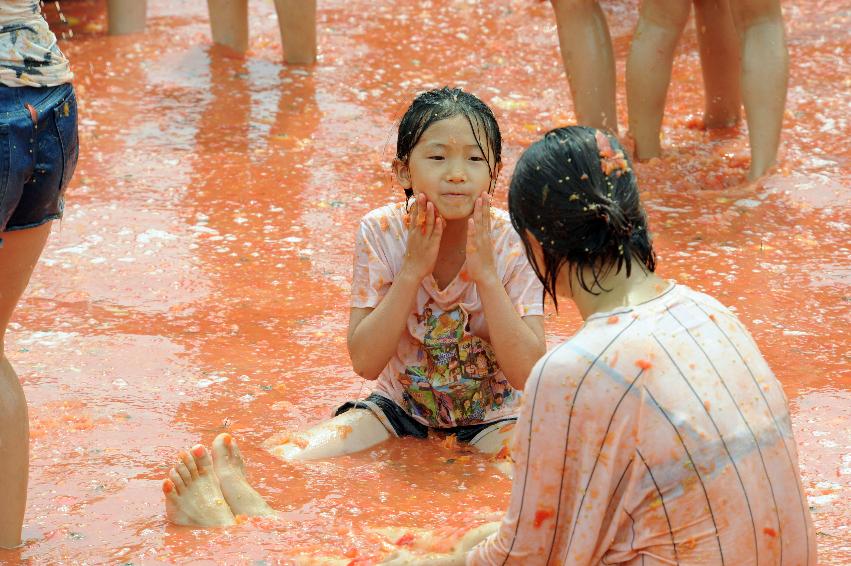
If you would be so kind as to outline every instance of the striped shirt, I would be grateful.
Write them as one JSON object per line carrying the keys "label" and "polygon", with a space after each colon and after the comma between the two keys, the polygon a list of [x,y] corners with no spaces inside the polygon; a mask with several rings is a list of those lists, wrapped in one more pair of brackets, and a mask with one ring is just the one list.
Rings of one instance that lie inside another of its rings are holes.
{"label": "striped shirt", "polygon": [[815,537],[801,482],[796,451],[785,394],[747,331],[731,312],[712,298],[677,284],[660,296],[641,305],[591,317],[575,336],[546,355],[537,363],[528,382],[514,441],[515,475],[510,504],[499,531],[471,551],[467,565],[623,564],[652,566],[662,564],[807,566],[816,564]]}
{"label": "striped shirt", "polygon": [[70,82],[73,77],[68,61],[57,45],[56,38],[41,13],[39,0],[0,0],[0,84],[13,87],[27,86],[38,87],[55,86]]}

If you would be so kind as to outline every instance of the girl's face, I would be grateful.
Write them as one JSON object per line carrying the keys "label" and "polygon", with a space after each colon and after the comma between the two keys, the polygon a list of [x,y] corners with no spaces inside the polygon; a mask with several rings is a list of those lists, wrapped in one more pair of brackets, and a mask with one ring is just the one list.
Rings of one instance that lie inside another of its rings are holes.
{"label": "girl's face", "polygon": [[[396,161],[394,167],[399,181],[403,188],[411,188],[415,194],[424,193],[445,220],[455,220],[467,218],[472,214],[475,200],[490,188],[492,180],[488,161],[495,162],[483,131],[478,135],[488,155],[483,154],[477,143],[470,124],[465,116],[461,114],[433,123],[424,133],[412,151],[407,164]],[[494,172],[494,178],[501,167],[498,163]]]}

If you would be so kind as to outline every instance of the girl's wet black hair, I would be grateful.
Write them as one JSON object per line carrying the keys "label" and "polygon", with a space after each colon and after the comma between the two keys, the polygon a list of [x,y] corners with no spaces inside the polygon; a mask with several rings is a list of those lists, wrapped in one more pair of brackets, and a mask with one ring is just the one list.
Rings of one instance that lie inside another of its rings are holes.
{"label": "girl's wet black hair", "polygon": [[[637,185],[628,156],[615,137],[589,127],[573,126],[553,129],[523,153],[517,164],[511,180],[508,201],[512,224],[521,237],[528,256],[538,277],[557,309],[556,282],[560,270],[565,265],[576,274],[581,287],[594,295],[606,290],[600,281],[615,268],[615,274],[625,268],[627,277],[631,274],[634,260],[650,273],[656,269],[655,256],[647,227],[646,215],[640,203]],[[543,265],[539,268],[532,259],[530,234],[540,243],[543,253]],[[598,146],[597,136],[601,136],[602,148]],[[589,272],[591,281],[585,280]]]}
{"label": "girl's wet black hair", "polygon": [[[486,159],[491,175],[491,191],[496,181],[497,167],[501,161],[501,150],[502,138],[496,119],[491,109],[477,97],[459,88],[445,87],[425,92],[417,96],[405,113],[400,122],[397,141],[396,158],[407,165],[411,153],[424,133],[433,123],[459,115],[463,115],[470,125],[476,142]],[[413,195],[413,189],[405,189],[406,197],[410,199]],[[479,139],[482,132],[485,136],[485,140]]]}

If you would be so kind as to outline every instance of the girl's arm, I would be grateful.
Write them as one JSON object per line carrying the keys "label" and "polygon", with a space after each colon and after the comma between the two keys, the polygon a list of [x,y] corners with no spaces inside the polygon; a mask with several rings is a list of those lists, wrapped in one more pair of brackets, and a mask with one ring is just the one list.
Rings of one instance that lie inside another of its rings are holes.
{"label": "girl's arm", "polygon": [[543,317],[538,315],[522,317],[518,314],[497,272],[490,235],[490,221],[489,198],[485,195],[476,203],[473,215],[468,224],[467,257],[467,272],[476,283],[490,334],[490,340],[500,367],[513,388],[522,390],[533,366],[546,352]]}
{"label": "girl's arm", "polygon": [[387,293],[376,308],[351,308],[348,332],[348,348],[354,371],[361,377],[371,380],[376,379],[394,354],[402,337],[409,316],[414,304],[421,279],[402,272],[394,280]]}
{"label": "girl's arm", "polygon": [[406,551],[401,551],[381,563],[390,566],[464,566],[468,552],[479,543],[498,531],[500,522],[491,522],[469,530],[449,553],[432,553],[424,555],[414,555]]}
{"label": "girl's arm", "polygon": [[523,390],[530,372],[535,364],[546,352],[546,345],[544,331],[543,316],[519,316],[498,276],[491,280],[477,282],[478,291],[482,301],[484,314],[490,333],[490,339],[499,365],[512,387],[518,390]]}
{"label": "girl's arm", "polygon": [[375,308],[351,308],[347,342],[354,371],[363,378],[373,380],[379,376],[395,352],[404,332],[407,320],[414,307],[418,289],[424,277],[433,271],[443,230],[443,220],[437,215],[432,202],[426,202],[425,194],[420,194],[410,214],[410,223],[405,258],[398,274],[394,278],[387,293]]}

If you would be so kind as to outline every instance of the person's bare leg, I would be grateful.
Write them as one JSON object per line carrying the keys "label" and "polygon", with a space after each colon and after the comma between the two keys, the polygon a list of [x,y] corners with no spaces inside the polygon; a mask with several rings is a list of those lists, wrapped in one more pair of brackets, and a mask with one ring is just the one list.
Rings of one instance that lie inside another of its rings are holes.
{"label": "person's bare leg", "polygon": [[[397,540],[400,536],[413,535],[413,540],[405,547],[396,550],[381,563],[387,566],[405,566],[411,564],[453,565],[464,564],[467,553],[484,540],[498,531],[502,521],[492,521],[467,530],[459,529],[449,532],[445,529],[438,529],[434,530],[393,527],[371,529],[375,532],[383,536],[389,541]],[[422,553],[417,551],[426,551]]]}
{"label": "person's bare leg", "polygon": [[675,49],[689,15],[691,4],[689,0],[646,0],[641,3],[639,18],[633,38],[626,66],[629,132],[635,143],[635,155],[637,159],[644,160],[659,156],[661,152],[660,133],[668,87],[670,82]]}
{"label": "person's bare leg", "polygon": [[277,13],[285,62],[290,64],[307,65],[315,63],[317,52],[316,25],[316,0],[274,0]]}
{"label": "person's bare leg", "polygon": [[224,497],[234,515],[239,515],[269,517],[276,517],[276,513],[249,483],[246,477],[244,463],[236,442],[231,435],[224,433],[217,436],[212,445],[212,456],[215,473],[219,480],[219,484]]}
{"label": "person's bare leg", "polygon": [[779,0],[731,0],[732,14],[741,40],[742,80],[742,94],[748,126],[751,151],[751,163],[749,177],[752,181],[761,176],[776,163],[788,84],[788,53],[786,45],[784,24]]}
{"label": "person's bare leg", "polygon": [[284,460],[309,460],[329,458],[357,452],[370,448],[390,438],[390,434],[378,418],[369,410],[356,408],[321,423],[303,432],[295,433],[286,432],[277,434],[264,442],[264,447],[274,455]]}
{"label": "person's bare leg", "polygon": [[110,35],[118,35],[144,32],[146,24],[146,20],[147,0],[108,0],[107,4],[108,10],[108,29]]}
{"label": "person's bare leg", "polygon": [[230,48],[239,53],[245,53],[248,48],[248,0],[207,0],[213,42]]}
{"label": "person's bare leg", "polygon": [[31,229],[2,233],[3,245],[0,249],[0,548],[11,548],[21,544],[21,530],[26,506],[29,456],[29,438],[27,404],[19,379],[5,355],[5,332],[14,309],[28,282],[50,232],[50,223]]}
{"label": "person's bare leg", "polygon": [[577,123],[618,133],[615,92],[615,65],[610,35],[604,13],[596,0],[551,0],[555,14],[562,57],[573,99]]}
{"label": "person's bare leg", "polygon": [[738,38],[730,9],[729,0],[695,0],[695,15],[702,73],[704,82],[705,94],[704,126],[708,128],[721,128],[734,126],[741,118],[741,55]]}
{"label": "person's bare leg", "polygon": [[225,499],[220,487],[209,453],[203,445],[196,445],[190,450],[191,454],[184,451],[180,452],[178,462],[170,469],[168,477],[163,481],[162,489],[166,499],[166,509],[168,520],[178,525],[202,527],[228,526],[235,523],[235,517]]}
{"label": "person's bare leg", "polygon": [[472,446],[482,453],[494,456],[494,464],[497,469],[509,478],[513,478],[513,463],[510,457],[510,447],[514,437],[515,421],[504,421],[490,427],[473,439]]}

